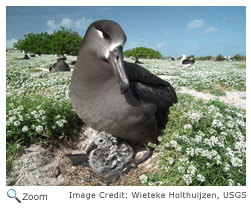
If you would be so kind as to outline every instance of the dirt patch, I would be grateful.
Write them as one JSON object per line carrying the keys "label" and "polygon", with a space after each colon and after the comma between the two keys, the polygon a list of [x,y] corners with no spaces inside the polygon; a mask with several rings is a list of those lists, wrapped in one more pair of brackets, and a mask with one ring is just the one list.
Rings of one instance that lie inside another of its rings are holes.
{"label": "dirt patch", "polygon": [[[202,92],[199,92],[194,89],[192,89],[185,87],[179,87],[179,88],[177,91],[177,92],[190,94],[191,95],[195,97],[195,98],[207,100],[214,99],[218,99],[227,104],[232,105],[238,108],[245,109],[246,109],[246,92],[244,91],[223,91],[227,94],[224,96],[215,96],[211,94]],[[159,77],[163,79],[169,79],[169,76],[165,75],[160,75]]]}
{"label": "dirt patch", "polygon": [[177,91],[181,93],[186,93],[191,95],[195,97],[195,98],[207,100],[214,99],[218,99],[227,104],[232,105],[238,108],[245,109],[246,109],[246,92],[240,91],[235,92],[229,91],[225,91],[226,95],[224,96],[215,96],[208,93],[199,92],[193,89],[191,89],[184,87],[179,87],[181,88]]}
{"label": "dirt patch", "polygon": [[[16,181],[14,185],[19,186],[49,186],[53,185],[76,186],[94,186],[107,185],[91,175],[91,168],[78,166],[73,166],[70,160],[66,155],[69,154],[84,154],[86,147],[92,142],[92,135],[96,131],[84,125],[79,135],[70,142],[61,141],[52,143],[51,141],[40,146],[34,144],[25,149],[24,153],[16,163],[13,168],[13,172],[15,172]],[[131,171],[110,185],[140,185],[139,176],[146,173],[158,172],[158,153],[155,149],[153,156],[148,160],[140,165],[136,168],[131,169]],[[13,175],[9,175],[7,178],[7,185],[13,179]],[[139,151],[136,156],[136,158],[140,158],[145,151]]]}

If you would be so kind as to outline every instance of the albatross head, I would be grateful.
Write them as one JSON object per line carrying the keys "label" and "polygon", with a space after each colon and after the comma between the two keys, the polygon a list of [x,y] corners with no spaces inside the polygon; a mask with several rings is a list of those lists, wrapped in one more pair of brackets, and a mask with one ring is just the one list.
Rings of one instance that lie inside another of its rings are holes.
{"label": "albatross head", "polygon": [[109,64],[118,82],[119,82],[121,94],[124,94],[127,90],[129,86],[129,81],[127,76],[125,70],[123,59],[123,47],[126,41],[126,36],[123,30],[120,25],[115,22],[107,20],[101,20],[95,22],[90,25],[86,33],[85,38],[84,46],[89,48],[88,49],[93,51],[103,61]]}

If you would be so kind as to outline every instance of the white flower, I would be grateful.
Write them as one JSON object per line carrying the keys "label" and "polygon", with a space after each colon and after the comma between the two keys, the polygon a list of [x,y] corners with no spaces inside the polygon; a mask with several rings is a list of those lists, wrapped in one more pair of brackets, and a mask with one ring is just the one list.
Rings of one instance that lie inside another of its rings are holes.
{"label": "white flower", "polygon": [[23,121],[23,116],[21,115],[19,115],[18,118],[20,121]]}
{"label": "white flower", "polygon": [[202,117],[201,114],[200,114],[196,112],[188,112],[188,115],[194,125],[194,123],[198,123],[198,122],[201,118]]}
{"label": "white flower", "polygon": [[39,117],[40,119],[40,115],[39,114],[35,114],[34,118],[38,119]]}
{"label": "white flower", "polygon": [[224,166],[225,171],[229,171],[231,166],[227,163],[226,162],[225,168]]}
{"label": "white flower", "polygon": [[187,173],[193,176],[197,170],[197,168],[192,165],[188,167]]}
{"label": "white flower", "polygon": [[56,121],[56,123],[59,127],[63,127],[64,123],[62,120],[58,120],[60,121]]}
{"label": "white flower", "polygon": [[16,109],[14,109],[12,113],[15,114],[19,114],[19,111]]}
{"label": "white flower", "polygon": [[18,110],[23,110],[23,105],[19,105],[21,106],[18,106]]}
{"label": "white flower", "polygon": [[192,125],[188,124],[187,123],[184,127],[184,130],[191,130],[192,129]]}
{"label": "white flower", "polygon": [[237,131],[236,134],[236,138],[237,136],[238,140],[243,141],[245,140],[245,138],[240,131]]}
{"label": "white flower", "polygon": [[34,110],[31,112],[31,115],[35,115],[37,112],[38,111]]}
{"label": "white flower", "polygon": [[197,143],[201,143],[202,139],[202,135],[196,135],[194,139],[193,140]]}
{"label": "white flower", "polygon": [[167,160],[168,161],[170,165],[172,165],[174,161],[174,158],[170,157],[168,157]]}
{"label": "white flower", "polygon": [[212,128],[213,129],[209,129],[211,130],[209,131],[211,135],[217,135],[217,131],[216,130]]}
{"label": "white flower", "polygon": [[42,109],[43,110],[39,110],[39,114],[42,115],[46,112]]}
{"label": "white flower", "polygon": [[205,180],[205,177],[203,175],[199,174],[198,173],[197,178],[198,180],[202,182],[206,181]]}
{"label": "white flower", "polygon": [[236,112],[237,117],[244,118],[246,117],[242,114],[237,112],[237,114]]}
{"label": "white flower", "polygon": [[227,127],[229,128],[233,128],[235,124],[233,121],[229,121],[228,123],[227,121]]}
{"label": "white flower", "polygon": [[217,165],[221,164],[221,159],[220,155],[218,155],[214,158],[216,159],[216,164],[219,164]]}
{"label": "white flower", "polygon": [[214,119],[216,120],[213,120],[212,125],[214,127],[218,127],[219,128],[223,126],[222,122],[218,120]]}
{"label": "white flower", "polygon": [[209,114],[213,114],[214,116],[214,114],[219,112],[219,109],[213,105],[210,105],[208,108],[209,112],[208,110]]}
{"label": "white flower", "polygon": [[160,137],[158,137],[158,141],[160,141],[161,143],[162,139],[161,137]]}
{"label": "white flower", "polygon": [[246,143],[243,141],[237,141],[235,144],[235,149],[240,152],[246,152],[246,149],[245,151],[246,147]]}
{"label": "white flower", "polygon": [[14,116],[9,118],[9,122],[11,123],[15,122],[13,121],[17,119],[17,118],[18,117]]}
{"label": "white flower", "polygon": [[185,162],[189,163],[189,160],[187,156],[183,156],[178,159],[180,162]]}
{"label": "white flower", "polygon": [[27,132],[28,131],[28,127],[27,126],[23,126],[22,130],[23,132]]}
{"label": "white flower", "polygon": [[41,133],[43,130],[43,126],[37,126],[36,129],[37,132]]}
{"label": "white flower", "polygon": [[167,146],[167,148],[171,145],[167,142],[165,145],[166,148]]}
{"label": "white flower", "polygon": [[186,148],[186,151],[187,155],[193,157],[194,155],[194,149],[192,148],[188,148],[190,147]]}
{"label": "white flower", "polygon": [[62,115],[57,115],[56,117],[55,115],[55,120],[58,120],[61,116]]}
{"label": "white flower", "polygon": [[170,142],[171,146],[175,148],[177,146],[177,142],[175,140],[171,140]]}
{"label": "white flower", "polygon": [[147,177],[144,173],[143,175],[139,176],[139,178],[142,184],[146,183],[148,179],[148,175]]}
{"label": "white flower", "polygon": [[222,118],[222,114],[218,112],[214,115],[215,118],[219,118],[217,117]]}
{"label": "white flower", "polygon": [[237,120],[236,123],[241,126],[244,127],[246,126],[244,125],[246,125],[244,121],[240,120]]}
{"label": "white flower", "polygon": [[225,117],[229,119],[229,120],[233,120],[232,116],[228,115]]}
{"label": "white flower", "polygon": [[233,180],[232,179],[228,179],[229,185],[229,186],[233,186],[234,184]]}
{"label": "white flower", "polygon": [[234,156],[234,154],[231,148],[229,147],[227,147],[226,150],[227,153],[226,154],[227,156],[232,157]]}
{"label": "white flower", "polygon": [[165,167],[165,170],[168,174],[168,172],[170,169],[170,167]]}
{"label": "white flower", "polygon": [[176,149],[177,152],[181,152],[182,151],[182,147],[181,146],[177,146]]}
{"label": "white flower", "polygon": [[192,183],[192,178],[189,174],[185,174],[183,177],[184,182],[185,180],[186,185],[188,185]]}
{"label": "white flower", "polygon": [[182,173],[183,172],[185,171],[185,167],[181,166],[178,167],[178,172]]}
{"label": "white flower", "polygon": [[242,160],[237,157],[232,157],[231,160],[232,165],[235,167],[241,167],[242,165]]}
{"label": "white flower", "polygon": [[210,142],[211,140],[211,145],[214,146],[214,145],[219,143],[218,139],[216,138],[218,137],[212,136],[211,135]]}
{"label": "white flower", "polygon": [[195,152],[194,150],[195,154],[195,155],[199,155],[199,153],[203,152],[203,149],[199,148],[195,148]]}
{"label": "white flower", "polygon": [[14,126],[19,126],[21,124],[20,121],[15,121],[14,124]]}

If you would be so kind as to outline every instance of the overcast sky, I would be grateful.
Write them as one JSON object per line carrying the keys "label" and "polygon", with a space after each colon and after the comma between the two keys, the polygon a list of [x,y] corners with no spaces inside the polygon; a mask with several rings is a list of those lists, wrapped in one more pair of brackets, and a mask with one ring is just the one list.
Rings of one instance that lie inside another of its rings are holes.
{"label": "overcast sky", "polygon": [[35,7],[29,7],[7,6],[6,35],[7,47],[12,47],[13,43],[19,39],[23,39],[25,34],[32,32],[37,33],[46,32],[51,33],[63,26],[77,32],[82,36],[84,35],[88,26],[94,21],[102,19],[109,19],[118,22],[124,30],[127,36],[127,42],[125,46],[125,50],[131,48],[142,46],[152,48],[159,51],[165,56],[169,56],[178,57],[183,54],[199,56],[214,55],[221,54],[225,56],[232,56],[238,53],[246,56],[246,7],[239,7],[235,6],[227,7],[225,6],[221,7],[217,6],[209,7],[195,7],[191,6],[187,7],[142,7],[144,6],[136,7],[82,7],[78,6],[72,7],[43,7],[39,6]]}

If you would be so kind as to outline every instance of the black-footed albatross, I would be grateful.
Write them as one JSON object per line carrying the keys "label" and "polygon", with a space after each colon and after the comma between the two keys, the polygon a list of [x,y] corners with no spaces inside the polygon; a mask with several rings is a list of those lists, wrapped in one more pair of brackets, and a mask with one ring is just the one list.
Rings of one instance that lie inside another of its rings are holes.
{"label": "black-footed albatross", "polygon": [[184,67],[186,67],[190,66],[195,63],[195,60],[191,59],[190,60],[186,59],[186,55],[182,55],[181,61],[181,65]]}
{"label": "black-footed albatross", "polygon": [[176,94],[173,88],[168,82],[161,79],[142,67],[136,64],[127,62],[123,60],[123,47],[126,41],[126,36],[123,30],[118,23],[107,20],[101,20],[95,22],[90,25],[85,35],[79,51],[77,60],[71,81],[70,91],[70,95],[73,107],[81,119],[88,125],[98,131],[104,131],[128,142],[129,144],[134,145],[139,143],[145,146],[147,151],[142,157],[133,163],[131,163],[129,168],[136,166],[150,158],[154,150],[148,146],[149,141],[158,145],[158,138],[159,131],[166,125],[168,111],[170,106],[177,102]]}
{"label": "black-footed albatross", "polygon": [[56,72],[63,72],[70,71],[70,69],[69,65],[65,62],[63,58],[58,58],[56,63],[52,64],[54,65],[50,67],[49,70],[51,73]]}

